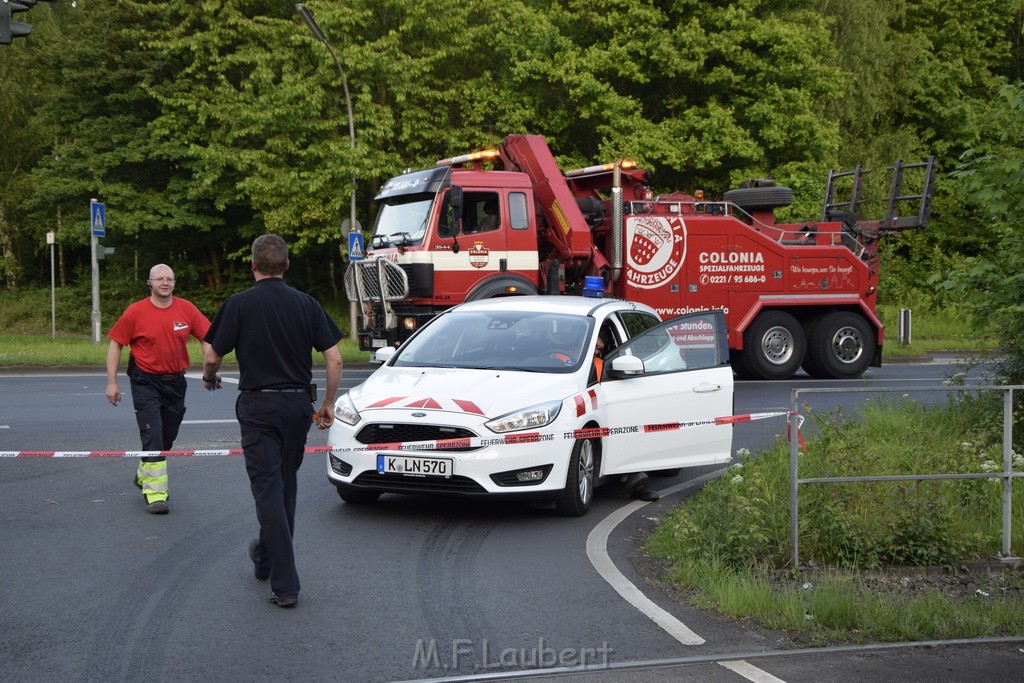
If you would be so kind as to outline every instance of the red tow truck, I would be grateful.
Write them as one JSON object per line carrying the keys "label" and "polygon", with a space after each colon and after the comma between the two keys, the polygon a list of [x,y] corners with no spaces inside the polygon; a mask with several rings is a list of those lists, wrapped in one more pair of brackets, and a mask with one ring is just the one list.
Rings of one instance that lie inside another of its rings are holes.
{"label": "red tow truck", "polygon": [[[731,364],[740,378],[787,379],[801,367],[815,378],[855,378],[881,363],[884,328],[876,313],[880,238],[906,229],[923,229],[928,223],[936,161],[891,166],[890,191],[881,220],[862,220],[866,169],[828,173],[821,218],[809,221],[777,224],[774,210],[792,204],[792,191],[765,178],[725,192],[721,200],[709,202],[701,192],[656,194],[650,189],[650,174],[626,160],[562,173],[542,136],[511,134],[495,148],[441,160],[432,168],[404,173],[386,182],[376,197],[378,211],[364,260],[352,260],[344,278],[348,299],[359,303],[358,336],[363,350],[398,345],[436,312],[468,300],[524,294],[580,294],[587,277],[602,277],[605,295],[648,304],[666,318],[695,311],[723,309],[728,324]],[[899,216],[902,207],[911,207],[911,215]]]}

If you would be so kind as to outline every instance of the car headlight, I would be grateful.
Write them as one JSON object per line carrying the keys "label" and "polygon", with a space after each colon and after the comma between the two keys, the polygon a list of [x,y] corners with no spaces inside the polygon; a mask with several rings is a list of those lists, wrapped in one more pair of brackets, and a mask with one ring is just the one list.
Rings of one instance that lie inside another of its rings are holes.
{"label": "car headlight", "polygon": [[486,427],[496,433],[503,433],[543,427],[551,423],[558,417],[562,404],[561,400],[542,404],[504,415],[486,423]]}
{"label": "car headlight", "polygon": [[334,408],[335,418],[349,425],[354,425],[360,421],[361,417],[347,392],[337,399]]}

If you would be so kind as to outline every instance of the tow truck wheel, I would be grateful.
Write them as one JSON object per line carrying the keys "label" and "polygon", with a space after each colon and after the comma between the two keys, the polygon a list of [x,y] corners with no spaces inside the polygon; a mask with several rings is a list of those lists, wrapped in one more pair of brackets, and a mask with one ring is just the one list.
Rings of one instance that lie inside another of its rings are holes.
{"label": "tow truck wheel", "polygon": [[839,311],[823,316],[813,327],[809,335],[807,353],[817,377],[840,379],[850,379],[860,377],[870,365],[873,350],[876,344],[874,332],[862,316],[848,311]]}
{"label": "tow truck wheel", "polygon": [[592,439],[580,439],[575,442],[570,458],[569,467],[566,479],[566,486],[562,496],[556,503],[556,511],[559,515],[579,517],[585,515],[589,510],[593,498],[596,479],[596,469],[595,446]]}
{"label": "tow truck wheel", "polygon": [[782,311],[765,311],[758,315],[750,326],[744,332],[744,350],[739,360],[749,375],[755,378],[764,380],[787,379],[793,375],[803,362],[806,348],[806,339],[802,326],[794,316]]}

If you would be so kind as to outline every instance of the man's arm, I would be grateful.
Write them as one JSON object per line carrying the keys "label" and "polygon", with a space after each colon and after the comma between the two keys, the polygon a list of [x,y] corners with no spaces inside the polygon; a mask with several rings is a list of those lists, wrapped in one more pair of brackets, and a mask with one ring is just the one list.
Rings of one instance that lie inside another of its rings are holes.
{"label": "man's arm", "polygon": [[115,341],[111,340],[107,353],[106,363],[107,377],[107,385],[105,393],[108,402],[115,406],[120,402],[122,398],[121,393],[118,387],[116,377],[123,347],[122,345]]}
{"label": "man's arm", "polygon": [[202,343],[204,351],[204,360],[202,380],[205,388],[209,390],[220,389],[221,385],[220,377],[217,373],[221,366],[223,359],[221,355],[216,352],[210,344],[204,341]]}
{"label": "man's arm", "polygon": [[326,429],[333,425],[335,396],[340,385],[343,364],[339,348],[335,345],[322,352],[326,362],[327,384],[323,401],[319,409],[313,416],[319,430]]}

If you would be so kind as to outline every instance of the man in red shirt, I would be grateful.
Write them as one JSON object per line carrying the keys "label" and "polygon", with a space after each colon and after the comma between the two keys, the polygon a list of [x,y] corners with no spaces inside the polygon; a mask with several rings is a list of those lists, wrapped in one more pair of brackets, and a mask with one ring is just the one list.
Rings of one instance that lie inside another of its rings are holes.
{"label": "man in red shirt", "polygon": [[[148,282],[151,292],[149,297],[129,305],[107,335],[110,340],[106,362],[108,381],[105,396],[116,407],[122,398],[116,378],[123,347],[130,346],[127,370],[143,451],[164,451],[172,448],[185,412],[186,381],[184,375],[190,363],[187,347],[188,338],[192,336],[201,341],[204,354],[210,346],[203,339],[210,325],[209,320],[189,301],[173,296],[175,281],[173,270],[163,263],[151,267]],[[166,514],[168,510],[168,477],[165,457],[160,456],[142,456],[135,478],[135,485],[143,491],[149,514]]]}

